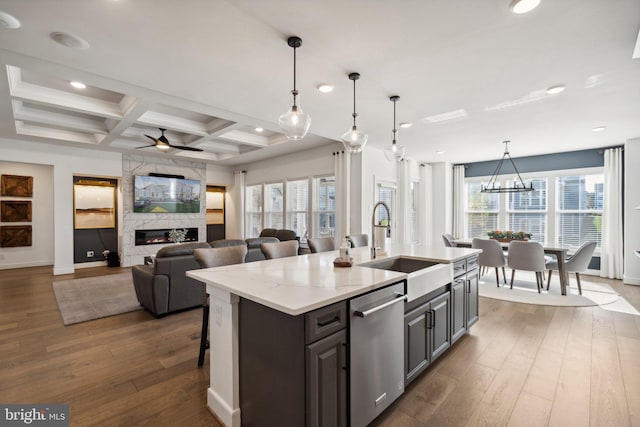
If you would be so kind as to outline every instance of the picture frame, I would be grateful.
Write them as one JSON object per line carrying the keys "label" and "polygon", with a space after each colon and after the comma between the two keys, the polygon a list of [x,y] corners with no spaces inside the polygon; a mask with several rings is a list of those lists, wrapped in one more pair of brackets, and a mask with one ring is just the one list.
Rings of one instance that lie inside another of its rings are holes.
{"label": "picture frame", "polygon": [[29,176],[9,175],[4,174],[0,176],[0,196],[21,197],[33,197],[33,177]]}
{"label": "picture frame", "polygon": [[92,229],[115,228],[116,224],[116,188],[107,181],[87,181],[74,184],[74,229]]}
{"label": "picture frame", "polygon": [[0,226],[0,247],[17,247],[32,246],[32,225],[20,225],[18,226]]}
{"label": "picture frame", "polygon": [[32,222],[32,201],[12,200],[2,200],[0,203],[0,222]]}

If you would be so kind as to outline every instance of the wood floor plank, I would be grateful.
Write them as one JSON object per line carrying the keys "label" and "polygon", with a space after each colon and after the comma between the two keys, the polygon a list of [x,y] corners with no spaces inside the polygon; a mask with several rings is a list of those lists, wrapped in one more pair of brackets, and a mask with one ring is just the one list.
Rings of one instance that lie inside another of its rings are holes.
{"label": "wood floor plank", "polygon": [[544,350],[537,353],[536,358],[523,388],[523,392],[545,399],[552,402],[554,398],[563,360],[563,354],[549,350]]}
{"label": "wood floor plank", "polygon": [[640,427],[640,340],[623,336],[619,336],[617,339],[620,358],[620,363],[623,374],[623,381],[628,405],[630,422],[632,426]]}
{"label": "wood floor plank", "polygon": [[524,392],[519,395],[507,426],[512,427],[543,427],[547,426],[548,421],[551,411],[552,401]]}

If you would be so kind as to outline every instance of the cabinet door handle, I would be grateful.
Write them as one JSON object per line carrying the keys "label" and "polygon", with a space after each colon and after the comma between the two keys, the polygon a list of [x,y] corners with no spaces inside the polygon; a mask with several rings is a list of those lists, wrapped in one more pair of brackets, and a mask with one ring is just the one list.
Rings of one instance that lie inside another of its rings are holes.
{"label": "cabinet door handle", "polygon": [[427,318],[427,329],[432,329],[432,319],[433,315],[431,310],[427,311],[426,310]]}
{"label": "cabinet door handle", "polygon": [[435,311],[433,310],[431,310],[432,327],[433,328],[435,328],[436,324],[436,320]]}
{"label": "cabinet door handle", "polygon": [[324,321],[318,321],[317,324],[318,326],[323,327],[335,322],[339,322],[340,321],[340,317],[338,314],[331,319]]}

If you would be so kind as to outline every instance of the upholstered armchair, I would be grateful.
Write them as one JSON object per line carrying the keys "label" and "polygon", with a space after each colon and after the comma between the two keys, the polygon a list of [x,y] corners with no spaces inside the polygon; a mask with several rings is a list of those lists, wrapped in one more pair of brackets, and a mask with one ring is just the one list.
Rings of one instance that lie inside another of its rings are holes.
{"label": "upholstered armchair", "polygon": [[197,248],[211,248],[207,242],[197,242],[166,246],[158,251],[153,265],[135,265],[132,269],[132,273],[135,291],[139,302],[146,309],[156,316],[160,317],[169,313],[189,308],[202,306],[203,284],[186,276],[186,271],[200,268],[199,263],[194,259],[193,250]]}

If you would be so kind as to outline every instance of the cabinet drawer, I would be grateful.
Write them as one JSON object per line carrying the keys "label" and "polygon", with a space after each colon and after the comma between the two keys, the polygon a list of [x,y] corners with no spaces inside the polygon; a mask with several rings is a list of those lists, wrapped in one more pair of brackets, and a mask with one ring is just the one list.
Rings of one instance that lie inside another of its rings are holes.
{"label": "cabinet drawer", "polygon": [[467,259],[467,266],[466,270],[469,271],[473,270],[478,268],[478,257],[472,257]]}
{"label": "cabinet drawer", "polygon": [[305,314],[305,343],[308,344],[327,336],[346,327],[347,323],[347,316],[346,301],[342,301],[316,310]]}
{"label": "cabinet drawer", "polygon": [[464,274],[466,273],[466,260],[462,259],[464,260],[457,261],[454,263],[453,268],[453,274],[454,278]]}

